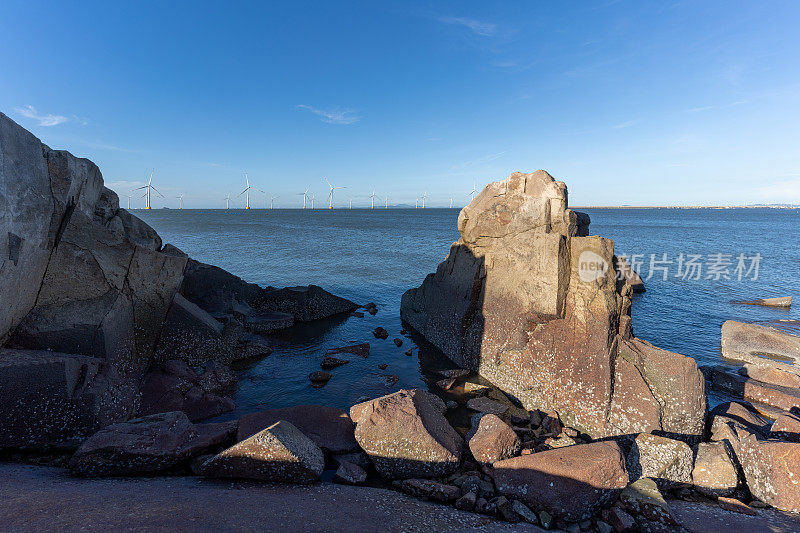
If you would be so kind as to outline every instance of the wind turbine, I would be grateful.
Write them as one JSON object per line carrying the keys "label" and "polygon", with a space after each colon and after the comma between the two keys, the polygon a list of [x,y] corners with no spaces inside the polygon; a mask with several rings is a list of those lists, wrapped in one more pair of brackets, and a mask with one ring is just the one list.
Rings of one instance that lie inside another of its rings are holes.
{"label": "wind turbine", "polygon": [[274,200],[278,198],[278,196],[274,196],[270,198],[270,208],[272,211],[273,207],[273,204]]}
{"label": "wind turbine", "polygon": [[182,209],[182,201],[185,194],[182,194],[178,196],[175,198],[179,199],[179,209]]}
{"label": "wind turbine", "polygon": [[154,191],[163,198],[165,196],[152,186],[152,180],[154,169],[151,172],[147,185],[145,186],[134,189],[132,190],[139,190],[144,189],[146,190],[142,197],[146,197],[146,204],[145,209],[151,209],[151,191]]}
{"label": "wind turbine", "polygon": [[329,209],[333,209],[332,203],[333,201],[333,196],[334,190],[346,188],[346,187],[339,186],[341,187],[335,187],[329,182],[327,178],[323,178],[326,182],[328,185],[330,189],[329,194]]}
{"label": "wind turbine", "polygon": [[131,199],[132,197],[130,193],[126,195],[128,199],[127,208],[129,211],[130,209],[130,205]]}
{"label": "wind turbine", "polygon": [[452,209],[453,205],[453,199],[451,195],[450,199],[450,203],[449,208]]}
{"label": "wind turbine", "polygon": [[311,208],[312,210],[316,207],[314,207],[315,203],[315,193],[312,193],[311,200]]}
{"label": "wind turbine", "polygon": [[388,209],[388,195],[386,195],[385,200],[385,209]]}
{"label": "wind turbine", "polygon": [[472,191],[469,193],[470,199],[470,201],[472,201],[477,192],[476,185],[476,180],[474,180],[473,187]]}
{"label": "wind turbine", "polygon": [[303,197],[303,209],[306,209],[306,204],[308,196],[308,191],[310,188],[310,186],[306,188],[306,190],[302,193],[298,193],[298,195],[302,195]]}
{"label": "wind turbine", "polygon": [[427,197],[427,192],[423,192],[425,193],[421,196],[422,204],[421,208],[424,209],[425,207],[425,201]]}
{"label": "wind turbine", "polygon": [[374,209],[374,200],[376,196],[374,187],[371,196],[370,194],[371,202],[371,209]]}
{"label": "wind turbine", "polygon": [[226,210],[230,209],[229,208],[230,196],[229,192],[226,197]]}
{"label": "wind turbine", "polygon": [[352,210],[352,197],[348,197],[349,201],[349,209]]}
{"label": "wind turbine", "polygon": [[246,204],[245,209],[250,209],[249,192],[251,189],[259,191],[263,193],[265,192],[249,185],[249,179],[246,171],[244,172],[246,181],[246,189],[241,192],[237,197],[243,195],[241,194],[246,194]]}
{"label": "wind turbine", "polygon": [[415,209],[419,208],[418,207],[419,202],[419,198],[416,198],[415,201]]}

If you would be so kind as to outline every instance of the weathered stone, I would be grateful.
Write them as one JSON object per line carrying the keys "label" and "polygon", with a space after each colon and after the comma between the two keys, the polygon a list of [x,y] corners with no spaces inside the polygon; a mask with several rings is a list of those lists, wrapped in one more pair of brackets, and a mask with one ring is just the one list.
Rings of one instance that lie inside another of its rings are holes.
{"label": "weathered stone", "polygon": [[796,410],[800,411],[800,389],[780,387],[751,379],[729,371],[721,366],[711,369],[711,380],[714,388],[732,394],[736,397],[755,404],[761,404],[773,408],[789,411]]}
{"label": "weathered stone", "polygon": [[624,281],[628,283],[634,293],[642,293],[646,291],[644,284],[640,276],[628,262],[625,257],[617,257],[616,270]]}
{"label": "weathered stone", "polygon": [[229,361],[233,359],[231,348],[222,338],[223,325],[198,306],[184,298],[180,293],[176,293],[166,318],[156,351],[156,357],[162,361],[170,359],[179,359],[193,365],[216,359]]}
{"label": "weathered stone", "polygon": [[767,440],[759,440],[756,435],[749,435],[734,445],[736,456],[744,471],[748,487],[753,495],[758,499],[779,509],[790,512],[800,512],[800,444],[796,443]]}
{"label": "weathered stone", "polygon": [[621,533],[622,532],[633,529],[635,525],[635,521],[633,517],[619,507],[612,507],[609,509],[603,511],[602,515],[604,520],[613,527],[614,530]]}
{"label": "weathered stone", "polygon": [[290,327],[294,324],[294,318],[291,314],[268,310],[253,311],[244,316],[244,323],[247,328],[252,331],[259,334],[268,333]]}
{"label": "weathered stone", "polygon": [[676,525],[677,523],[668,504],[663,497],[658,488],[654,480],[647,478],[641,478],[632,483],[625,488],[620,495],[620,502],[624,508],[631,512],[635,516],[640,515],[651,521],[663,524],[672,525]]}
{"label": "weathered stone", "polygon": [[264,302],[262,307],[292,315],[297,322],[307,322],[333,316],[339,314],[348,313],[357,309],[358,305],[346,299],[334,295],[315,285],[290,287],[281,289],[265,290],[264,295]]}
{"label": "weathered stone", "polygon": [[777,417],[770,430],[770,437],[793,442],[800,442],[800,417],[789,414],[782,414]]}
{"label": "weathered stone", "polygon": [[477,496],[475,492],[469,492],[461,496],[454,504],[454,508],[465,511],[472,511],[475,507]]}
{"label": "weathered stone", "polygon": [[655,435],[642,433],[636,437],[627,458],[627,467],[631,481],[644,477],[654,479],[660,488],[665,489],[674,487],[678,485],[691,483],[691,477],[694,457],[691,448],[684,442]]}
{"label": "weathered stone", "polygon": [[489,386],[469,381],[464,382],[464,390],[465,394],[484,394],[489,390]]}
{"label": "weathered stone", "polygon": [[325,385],[330,380],[332,376],[329,372],[321,371],[316,371],[309,374],[309,378],[312,383],[312,386],[317,387],[321,387]]}
{"label": "weathered stone", "polygon": [[446,378],[436,382],[436,385],[443,390],[448,390],[453,386],[455,382],[455,378]]}
{"label": "weathered stone", "polygon": [[344,461],[339,463],[339,466],[334,477],[334,481],[347,484],[356,485],[364,483],[367,478],[367,474],[361,466]]}
{"label": "weathered stone", "polygon": [[[743,323],[729,320],[723,323],[721,342],[723,356],[729,359],[738,360],[759,365],[766,365],[793,373],[799,373],[795,365],[800,361],[800,337],[785,332],[770,326],[764,325]],[[780,363],[779,358],[790,359],[794,364]]]}
{"label": "weathered stone", "polygon": [[498,492],[512,498],[519,499],[533,508],[543,510],[569,521],[574,521],[588,518],[598,509],[611,502],[628,483],[628,476],[622,451],[616,443],[611,441],[577,445],[508,459],[494,463],[494,477]]}
{"label": "weathered stone", "polygon": [[373,335],[377,338],[383,340],[387,339],[388,337],[388,333],[384,328],[379,326],[373,331]]}
{"label": "weathered stone", "polygon": [[785,297],[777,297],[753,300],[751,301],[736,301],[731,303],[746,305],[754,305],[771,307],[775,307],[786,308],[791,307],[792,301],[792,296],[787,296]]}
{"label": "weathered stone", "polygon": [[324,468],[324,454],[311,440],[289,422],[280,421],[227,449],[208,460],[199,468],[205,477],[246,478],[291,483],[309,483],[318,479]]}
{"label": "weathered stone", "polygon": [[393,482],[393,486],[407,493],[417,497],[429,499],[442,502],[451,502],[457,500],[460,493],[457,487],[426,479],[419,479],[414,478],[410,479],[397,480]]}
{"label": "weathered stone", "polygon": [[[513,173],[508,179],[488,185],[459,215],[460,240],[451,247],[449,256],[420,286],[403,294],[400,317],[460,366],[475,371],[521,402],[526,409],[557,410],[566,424],[594,437],[658,430],[693,441],[701,440],[705,411],[704,381],[693,359],[658,349],[630,336],[630,285],[617,286],[613,242],[599,237],[588,237],[588,218],[567,209],[567,187],[542,170],[531,174]],[[617,360],[626,359],[625,375],[617,376]],[[616,388],[617,379],[625,381],[626,385]]]}
{"label": "weathered stone", "polygon": [[394,344],[398,347],[401,347],[403,343],[402,339],[398,338],[394,338],[393,340]]}
{"label": "weathered stone", "polygon": [[772,385],[784,387],[789,387],[800,388],[800,375],[788,372],[771,366],[746,363],[739,369],[739,373],[746,377]]}
{"label": "weathered stone", "polygon": [[692,483],[698,491],[711,497],[726,496],[732,495],[738,486],[738,474],[731,455],[728,450],[728,445],[723,442],[711,442],[697,444],[697,451],[692,472]]}
{"label": "weathered stone", "polygon": [[485,397],[478,397],[476,398],[472,398],[467,401],[467,408],[487,414],[504,415],[509,408],[508,406]]}
{"label": "weathered stone", "polygon": [[202,452],[206,448],[221,443],[227,430],[222,431],[218,428],[205,428],[201,434],[182,412],[172,412],[152,415],[122,423],[115,424],[102,429],[84,441],[70,460],[69,466],[71,471],[78,475],[93,477],[112,476],[163,471],[171,468]]}
{"label": "weathered stone", "polygon": [[[769,430],[769,423],[750,408],[739,402],[725,402],[716,406],[709,414],[711,441],[718,441],[728,440],[732,438],[738,440],[737,433],[755,433],[761,436],[766,436]],[[737,429],[741,431],[734,432]]]}
{"label": "weathered stone", "polygon": [[186,267],[181,292],[188,299],[212,315],[219,314],[233,314],[235,302],[241,302],[253,308],[259,307],[263,301],[263,289],[255,284],[248,283],[236,276],[218,267],[189,259]]}
{"label": "weathered stone", "polygon": [[0,448],[74,447],[99,428],[100,423],[96,418],[97,403],[100,399],[96,392],[103,387],[97,376],[102,364],[102,359],[47,351],[0,349],[0,389],[3,399],[0,403]]}
{"label": "weathered stone", "polygon": [[240,418],[237,440],[242,441],[281,420],[288,421],[307,436],[318,446],[323,449],[336,454],[350,452],[359,449],[354,434],[354,424],[347,412],[333,407],[312,405],[301,405],[247,414]]}
{"label": "weathered stone", "polygon": [[532,523],[530,524],[538,525],[539,521],[537,515],[526,505],[518,500],[513,500],[511,506],[513,511],[525,522]]}
{"label": "weathered stone", "polygon": [[468,445],[476,461],[480,463],[489,464],[518,455],[521,448],[521,442],[514,430],[505,423],[498,416],[491,414],[486,414],[478,417],[477,424],[467,436]]}
{"label": "weathered stone", "polygon": [[379,473],[386,478],[434,477],[447,475],[455,471],[460,463],[463,446],[463,440],[444,418],[446,407],[441,399],[430,393],[416,389],[404,390],[353,406],[350,411],[351,418],[356,422],[355,437],[361,447],[370,457]]}
{"label": "weathered stone", "polygon": [[363,343],[359,344],[351,345],[341,347],[328,349],[326,352],[326,356],[330,356],[341,353],[351,354],[363,357],[365,358],[369,356],[370,347],[370,343]]}
{"label": "weathered stone", "polygon": [[718,498],[718,503],[721,508],[725,510],[753,516],[757,516],[759,514],[754,510],[739,500],[733,498],[721,497]]}

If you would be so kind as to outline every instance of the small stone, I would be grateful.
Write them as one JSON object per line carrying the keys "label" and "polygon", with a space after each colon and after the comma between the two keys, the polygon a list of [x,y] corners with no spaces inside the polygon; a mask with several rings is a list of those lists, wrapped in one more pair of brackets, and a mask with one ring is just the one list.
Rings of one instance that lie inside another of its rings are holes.
{"label": "small stone", "polygon": [[338,358],[327,356],[323,358],[323,359],[320,365],[323,370],[329,370],[345,364],[349,363],[349,360],[338,359]]}
{"label": "small stone", "polygon": [[487,503],[488,503],[486,499],[482,497],[479,497],[475,502],[474,511],[478,513],[482,513],[486,512],[487,508]]}
{"label": "small stone", "polygon": [[475,398],[472,398],[467,401],[467,408],[484,413],[500,416],[504,414],[508,410],[508,406],[485,397],[479,397]]}
{"label": "small stone", "polygon": [[536,525],[539,523],[538,518],[534,512],[525,504],[517,500],[512,500],[512,510],[524,521]]}
{"label": "small stone", "polygon": [[387,387],[391,387],[395,385],[399,380],[399,376],[394,374],[384,374],[386,375],[382,375],[384,382]]}
{"label": "small stone", "polygon": [[374,302],[370,302],[366,304],[362,307],[366,310],[370,309],[377,308],[377,306]]}
{"label": "small stone", "polygon": [[413,352],[413,351],[414,350],[410,349],[405,352],[406,357],[407,356],[412,356]]}
{"label": "small stone", "polygon": [[537,427],[541,426],[543,419],[543,413],[538,410],[530,411],[530,421],[532,427]]}
{"label": "small stone", "polygon": [[367,473],[362,467],[356,464],[345,461],[341,461],[334,477],[334,481],[346,484],[357,485],[364,483],[367,478]]}
{"label": "small stone", "polygon": [[477,461],[484,464],[489,464],[512,457],[518,453],[521,448],[521,443],[516,433],[496,415],[490,414],[478,415],[473,416],[473,430],[468,436],[468,443],[470,450]]}
{"label": "small stone", "polygon": [[569,533],[580,533],[581,529],[579,524],[577,523],[572,523],[567,526],[565,530]]}
{"label": "small stone", "polygon": [[316,371],[309,374],[309,378],[313,386],[318,388],[323,386],[330,380],[332,376],[329,372],[321,371]]}
{"label": "small stone", "polygon": [[388,334],[388,333],[384,328],[379,326],[373,330],[373,335],[377,338],[383,340],[387,339],[389,335]]}
{"label": "small stone", "polygon": [[521,517],[514,511],[512,503],[506,497],[500,496],[495,503],[495,505],[497,510],[503,519],[511,523],[516,523],[521,521]]}
{"label": "small stone", "polygon": [[446,403],[446,408],[449,410],[455,409],[458,407],[458,403],[456,401],[452,400],[447,400]]}
{"label": "small stone", "polygon": [[388,365],[384,363],[380,364],[378,366],[379,369],[384,370],[388,367]]}
{"label": "small stone", "polygon": [[575,440],[568,436],[559,437],[554,439],[546,439],[550,442],[545,442],[552,448],[559,448],[567,446],[571,446],[577,444]]}
{"label": "small stone", "polygon": [[468,492],[457,500],[454,505],[456,509],[467,511],[471,511],[476,507],[477,496],[475,492]]}
{"label": "small stone", "polygon": [[777,417],[770,430],[770,437],[793,442],[800,442],[800,417],[787,413],[783,413]]}
{"label": "small stone", "polygon": [[756,516],[758,514],[756,511],[737,499],[725,497],[718,497],[718,504],[722,509],[752,516]]}
{"label": "small stone", "polygon": [[[611,533],[615,530],[612,526],[605,522],[600,520],[598,520],[596,524],[597,530],[601,533]],[[625,531],[623,530],[617,530],[620,531]]]}
{"label": "small stone", "polygon": [[574,429],[569,427],[565,427],[562,431],[562,434],[566,435],[566,436],[574,438],[578,436],[579,432],[578,431]]}
{"label": "small stone", "polygon": [[460,490],[455,486],[443,484],[432,480],[412,478],[403,480],[394,481],[392,485],[409,494],[441,502],[451,502],[457,500],[460,494]]}
{"label": "small stone", "polygon": [[464,390],[465,394],[476,394],[478,395],[486,393],[489,389],[488,386],[468,381],[467,380],[464,384]]}
{"label": "small stone", "polygon": [[393,340],[394,344],[398,347],[402,346],[403,342],[402,339],[398,338],[394,338]]}
{"label": "small stone", "polygon": [[467,369],[463,369],[457,368],[459,369],[454,369],[440,370],[436,372],[446,378],[452,378],[456,379],[467,375],[471,372]]}
{"label": "small stone", "polygon": [[667,503],[661,494],[656,484],[652,479],[646,478],[640,478],[626,487],[622,492],[620,496],[620,501],[625,509],[629,511],[634,515],[643,515],[646,519],[664,524],[674,525],[677,524]]}
{"label": "small stone", "polygon": [[632,529],[635,525],[635,520],[629,513],[618,507],[611,507],[610,509],[603,511],[602,515],[604,520],[613,527],[613,529],[620,533]]}
{"label": "small stone", "polygon": [[367,309],[367,311],[369,314],[374,316],[377,312],[377,308],[373,308]]}
{"label": "small stone", "polygon": [[325,355],[330,356],[341,353],[356,355],[365,358],[369,356],[370,347],[370,343],[362,343],[360,344],[353,344],[345,346],[334,348],[328,349]]}
{"label": "small stone", "polygon": [[734,493],[739,483],[737,470],[727,448],[727,442],[710,442],[698,444],[692,474],[692,483],[699,492],[711,497],[724,496],[729,496]]}
{"label": "small stone", "polygon": [[647,433],[637,435],[627,459],[627,465],[630,476],[633,480],[643,477],[653,478],[661,489],[670,489],[683,484],[690,484],[694,459],[694,455],[690,447],[682,441]]}
{"label": "small stone", "polygon": [[540,524],[543,528],[547,529],[551,529],[553,519],[551,515],[546,511],[540,511],[538,515]]}

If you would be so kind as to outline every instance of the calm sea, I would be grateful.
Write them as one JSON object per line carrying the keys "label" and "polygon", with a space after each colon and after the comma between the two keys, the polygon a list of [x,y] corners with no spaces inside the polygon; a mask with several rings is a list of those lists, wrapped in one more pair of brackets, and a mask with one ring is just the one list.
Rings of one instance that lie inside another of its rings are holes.
{"label": "calm sea", "polygon": [[[425,343],[409,357],[403,353],[414,345],[413,340],[400,335],[399,305],[402,292],[417,285],[444,259],[451,244],[457,239],[457,209],[330,210],[135,210],[136,214],[155,228],[163,238],[196,259],[223,267],[248,281],[275,287],[314,284],[359,303],[376,302],[380,311],[374,316],[346,318],[294,329],[271,339],[275,353],[242,369],[236,397],[237,413],[308,403],[326,404],[346,408],[362,396],[375,397],[405,387],[425,387],[440,377],[431,371],[451,365]],[[653,276],[645,281],[647,292],[634,296],[633,322],[636,335],[666,349],[692,356],[702,365],[720,362],[720,326],[726,319],[747,320],[800,319],[800,300],[793,310],[734,305],[730,301],[789,295],[800,296],[800,249],[797,245],[800,210],[758,209],[584,209],[593,219],[589,231],[615,240],[617,254],[627,254],[646,279],[653,265]],[[369,359],[352,358],[350,363],[332,371],[334,377],[323,389],[311,388],[307,375],[318,368],[325,350],[353,341],[372,343]],[[391,333],[388,341],[375,340],[370,331],[381,325]],[[395,336],[405,341],[398,349],[391,340]]]}

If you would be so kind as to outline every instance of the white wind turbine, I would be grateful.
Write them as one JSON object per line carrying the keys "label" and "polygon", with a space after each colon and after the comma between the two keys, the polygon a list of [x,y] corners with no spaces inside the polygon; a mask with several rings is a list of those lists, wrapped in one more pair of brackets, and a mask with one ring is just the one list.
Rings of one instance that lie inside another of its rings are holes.
{"label": "white wind turbine", "polygon": [[470,202],[472,201],[477,193],[476,182],[476,180],[474,180],[473,187],[472,191],[469,194],[470,198]]}
{"label": "white wind turbine", "polygon": [[349,203],[349,209],[352,210],[352,197],[348,197]]}
{"label": "white wind turbine", "polygon": [[128,199],[127,205],[127,209],[130,210],[131,207],[130,206],[131,199],[132,197],[130,193],[126,195]]}
{"label": "white wind turbine", "polygon": [[179,199],[179,209],[182,209],[182,201],[185,194],[182,194],[178,196],[175,198]]}
{"label": "white wind turbine", "polygon": [[342,186],[336,187],[332,186],[332,185],[328,180],[327,178],[323,178],[328,185],[330,190],[329,193],[329,209],[333,209],[333,195],[334,191],[333,190],[347,188]]}
{"label": "white wind turbine", "polygon": [[453,198],[451,195],[450,199],[450,203],[449,208],[452,209],[453,205]]}
{"label": "white wind turbine", "polygon": [[313,211],[315,204],[315,193],[312,193],[311,200],[311,208]]}
{"label": "white wind turbine", "polygon": [[303,197],[303,209],[306,209],[307,202],[308,196],[308,191],[310,188],[310,186],[306,188],[306,190],[302,193],[298,193],[298,195],[302,195]]}
{"label": "white wind turbine", "polygon": [[416,198],[415,201],[415,209],[419,208],[418,207],[419,202],[419,198]]}
{"label": "white wind turbine", "polygon": [[273,207],[273,204],[275,199],[280,198],[277,196],[272,196],[270,199],[270,208],[272,211]]}
{"label": "white wind turbine", "polygon": [[246,195],[246,204],[245,209],[250,209],[250,203],[249,198],[250,190],[256,190],[263,193],[265,192],[249,185],[249,179],[246,171],[244,172],[246,181],[246,189],[241,192],[237,197],[238,197],[244,194]]}
{"label": "white wind turbine", "polygon": [[372,193],[369,197],[371,200],[371,209],[374,209],[374,200],[376,196],[374,187]]}
{"label": "white wind turbine", "polygon": [[389,199],[388,195],[386,195],[385,200],[385,209],[388,209],[388,197]]}
{"label": "white wind turbine", "polygon": [[132,190],[139,190],[144,189],[146,190],[142,197],[146,197],[146,204],[145,209],[151,209],[151,191],[155,191],[159,196],[164,197],[159,191],[152,186],[152,180],[154,169],[151,172],[147,185],[145,186],[134,189]]}
{"label": "white wind turbine", "polygon": [[425,201],[427,198],[427,192],[423,192],[425,193],[421,196],[422,203],[421,208],[424,209],[425,207]]}
{"label": "white wind turbine", "polygon": [[226,199],[226,210],[230,209],[229,208],[230,197],[230,193],[228,193],[225,199]]}

